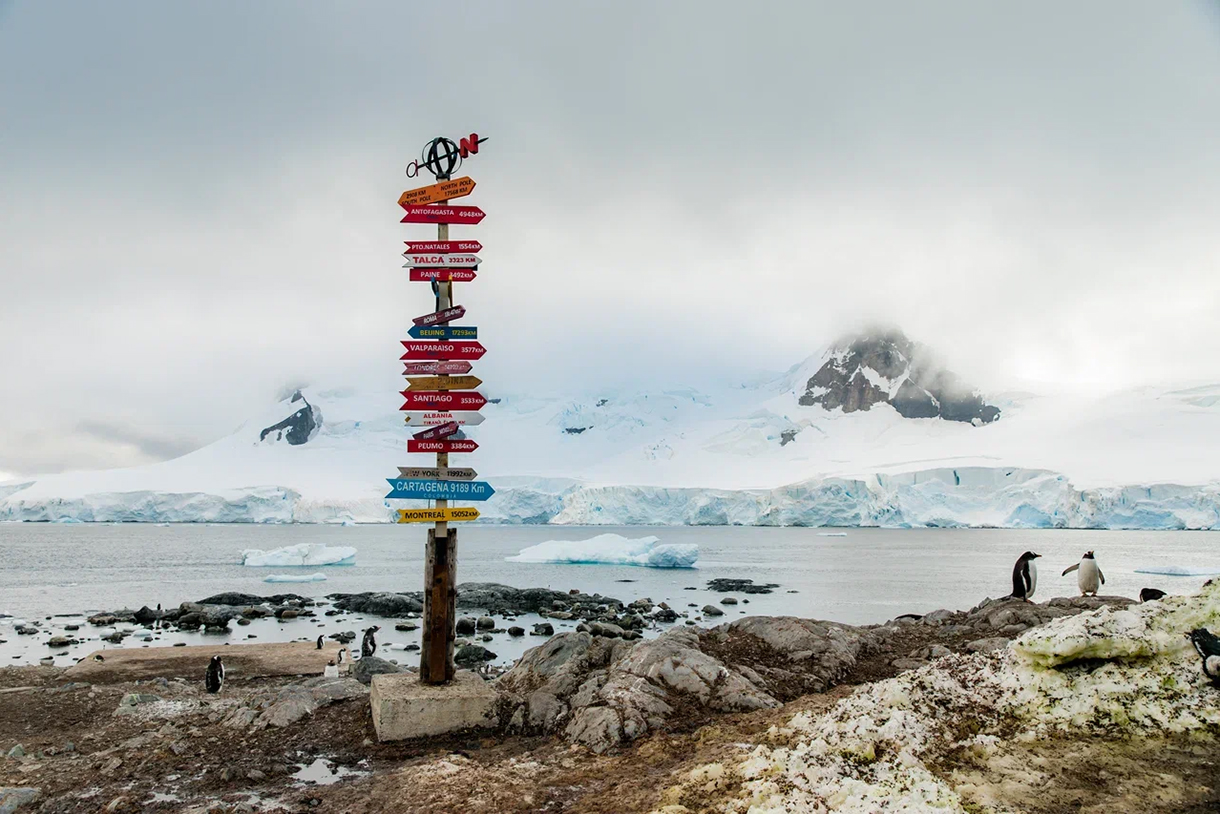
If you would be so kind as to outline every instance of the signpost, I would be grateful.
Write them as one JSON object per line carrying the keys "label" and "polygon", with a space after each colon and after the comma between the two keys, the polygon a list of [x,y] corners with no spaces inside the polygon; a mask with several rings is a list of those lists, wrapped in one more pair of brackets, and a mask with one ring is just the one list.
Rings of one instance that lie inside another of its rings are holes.
{"label": "signpost", "polygon": [[408,253],[423,252],[438,252],[442,253],[453,252],[469,252],[474,253],[482,250],[482,244],[478,241],[445,241],[404,241]]}
{"label": "signpost", "polygon": [[466,176],[411,190],[404,191],[398,201],[399,205],[406,208],[412,205],[423,205],[467,196],[472,192],[476,184],[470,177]]}
{"label": "signpost", "polygon": [[475,441],[467,439],[463,440],[418,440],[412,439],[407,442],[407,453],[435,453],[439,454],[475,452],[479,446]]}
{"label": "signpost", "polygon": [[474,341],[465,342],[461,341],[425,341],[403,340],[401,343],[407,351],[399,358],[404,361],[425,360],[479,359],[486,353],[486,349],[480,342]]}
{"label": "signpost", "polygon": [[478,475],[473,468],[457,468],[441,467],[421,468],[399,467],[400,477],[410,479],[462,480],[472,480]]}
{"label": "signpost", "polygon": [[478,328],[474,326],[414,326],[408,332],[409,336],[418,339],[437,339],[442,340],[465,339],[477,339],[478,333]]}
{"label": "signpost", "polygon": [[429,362],[404,362],[404,375],[430,375],[464,374],[471,372],[472,366],[469,361],[433,361]]}
{"label": "signpost", "polygon": [[398,499],[447,500],[451,499],[485,501],[494,495],[495,491],[486,481],[448,481],[419,479],[387,478],[387,482],[391,484],[391,492],[386,495],[386,499]]}
{"label": "signpost", "polygon": [[476,426],[482,424],[486,418],[479,412],[453,412],[441,410],[419,410],[410,412],[404,412],[404,419],[406,424],[413,427],[418,426],[422,427],[439,426],[451,423],[461,426]]}
{"label": "signpost", "polygon": [[406,213],[400,223],[451,224],[468,224],[472,225],[480,223],[486,214],[480,207],[462,206],[450,206],[435,204],[429,204],[420,206],[404,206]]}
{"label": "signpost", "polygon": [[409,379],[408,391],[460,390],[466,390],[476,388],[482,384],[482,380],[474,376],[429,376]]}
{"label": "signpost", "polygon": [[421,509],[397,510],[398,523],[437,522],[459,522],[476,520],[480,515],[477,509],[470,507],[452,507],[454,508]]}
{"label": "signpost", "polygon": [[449,201],[469,195],[477,185],[469,176],[452,177],[465,158],[478,154],[480,144],[488,140],[473,133],[457,142],[440,136],[428,142],[419,160],[409,163],[406,175],[413,178],[426,168],[436,179],[435,184],[405,191],[397,201],[405,211],[402,224],[437,224],[436,241],[404,241],[410,282],[429,282],[436,299],[434,312],[414,318],[409,340],[403,340],[404,376],[416,376],[402,393],[405,425],[419,429],[407,443],[408,453],[435,453],[435,467],[399,467],[400,478],[388,479],[392,489],[386,499],[435,500],[433,508],[397,510],[399,523],[436,523],[428,532],[425,556],[424,616],[419,681],[429,685],[446,684],[454,678],[457,531],[447,524],[478,519],[479,511],[466,507],[448,507],[451,499],[483,501],[495,494],[488,482],[476,481],[473,468],[449,468],[449,454],[475,452],[479,444],[458,434],[461,428],[481,424],[484,419],[478,411],[488,401],[474,389],[483,383],[470,374],[473,362],[487,353],[474,326],[449,325],[466,315],[466,307],[455,305],[454,284],[476,281],[482,246],[478,240],[450,240],[449,224],[479,224],[486,214],[477,206],[452,206]]}

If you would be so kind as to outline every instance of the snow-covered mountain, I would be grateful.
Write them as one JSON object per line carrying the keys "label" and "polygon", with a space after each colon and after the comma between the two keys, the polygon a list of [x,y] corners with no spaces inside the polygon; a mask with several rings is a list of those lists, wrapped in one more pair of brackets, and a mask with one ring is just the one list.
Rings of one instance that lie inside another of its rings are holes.
{"label": "snow-covered mountain", "polygon": [[[932,362],[930,354],[897,332],[877,332],[845,340],[778,375],[710,393],[683,388],[649,393],[609,391],[582,396],[524,397],[483,388],[495,401],[484,408],[486,423],[466,430],[482,447],[461,460],[492,482],[498,494],[479,509],[488,521],[514,523],[680,524],[1220,528],[1220,384],[1177,390],[1149,388],[1098,396],[1009,393],[983,396]],[[249,420],[232,435],[178,459],[131,469],[71,473],[0,484],[0,520],[278,522],[387,522],[393,509],[383,497],[397,466],[427,462],[404,451],[407,438],[395,393],[306,388]]]}

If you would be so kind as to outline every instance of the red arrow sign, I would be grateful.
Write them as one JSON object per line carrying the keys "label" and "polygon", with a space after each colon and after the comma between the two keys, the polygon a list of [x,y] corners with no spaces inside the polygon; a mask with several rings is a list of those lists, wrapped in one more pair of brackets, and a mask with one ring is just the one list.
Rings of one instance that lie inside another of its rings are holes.
{"label": "red arrow sign", "polygon": [[469,373],[472,369],[471,363],[466,361],[435,361],[431,362],[406,362],[403,376],[416,375],[459,375]]}
{"label": "red arrow sign", "polygon": [[453,252],[468,253],[476,253],[482,250],[482,244],[478,241],[404,241],[408,253],[430,252],[447,253]]}
{"label": "red arrow sign", "polygon": [[486,405],[487,401],[478,391],[415,391],[405,390],[400,393],[406,400],[400,410],[405,411],[420,409],[475,411]]}
{"label": "red arrow sign", "polygon": [[437,205],[404,206],[407,215],[399,222],[406,223],[477,224],[482,221],[486,214],[480,207]]}
{"label": "red arrow sign", "polygon": [[479,341],[440,341],[404,340],[400,342],[408,351],[399,358],[402,360],[439,360],[462,359],[479,359],[486,353],[486,349]]}
{"label": "red arrow sign", "polygon": [[414,441],[430,441],[445,438],[458,432],[460,425],[456,422],[450,422],[430,427],[413,435]]}
{"label": "red arrow sign", "polygon": [[472,440],[412,440],[407,441],[407,452],[412,453],[458,453],[473,452],[478,449],[478,443]]}
{"label": "red arrow sign", "polygon": [[441,281],[470,282],[476,279],[477,275],[475,271],[467,269],[436,268],[427,269],[411,268],[408,279],[413,282],[425,282],[435,280]]}
{"label": "red arrow sign", "polygon": [[413,324],[418,326],[425,327],[441,324],[445,324],[461,317],[465,315],[466,309],[462,306],[456,306],[451,308],[446,309],[422,316],[413,319]]}

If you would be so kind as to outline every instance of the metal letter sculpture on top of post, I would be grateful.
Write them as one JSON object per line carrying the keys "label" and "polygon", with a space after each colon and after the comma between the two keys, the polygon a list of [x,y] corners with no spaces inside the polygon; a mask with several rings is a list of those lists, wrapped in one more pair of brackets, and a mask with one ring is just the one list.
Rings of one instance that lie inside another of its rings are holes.
{"label": "metal letter sculpture on top of post", "polygon": [[[427,374],[426,378],[408,379],[408,389],[403,392],[407,426],[417,429],[407,451],[435,453],[435,469],[400,468],[400,478],[388,478],[392,489],[387,499],[435,499],[434,509],[398,510],[398,523],[436,522],[427,533],[420,680],[426,684],[446,684],[454,678],[457,529],[450,529],[448,523],[476,519],[480,513],[470,507],[449,507],[449,499],[483,501],[495,492],[484,482],[471,482],[477,473],[467,468],[449,469],[449,454],[474,451],[478,445],[461,435],[462,428],[482,423],[478,410],[487,402],[478,392],[465,392],[472,380],[449,375],[471,371],[470,360],[477,360],[486,351],[479,342],[452,342],[453,338],[477,336],[477,328],[449,324],[466,314],[454,296],[454,281],[474,279],[473,268],[481,260],[471,255],[483,247],[476,241],[450,241],[449,224],[477,224],[485,214],[476,207],[449,207],[449,200],[469,195],[476,185],[469,177],[451,180],[453,174],[485,139],[473,134],[457,143],[448,138],[436,137],[425,146],[419,161],[409,163],[406,173],[410,179],[426,168],[438,183],[404,192],[398,203],[407,211],[402,223],[437,223],[437,242],[407,241],[406,267],[412,270],[411,278],[430,282],[436,299],[433,313],[414,318],[417,339],[404,340],[404,375]],[[424,332],[418,326],[434,326],[438,329]],[[450,261],[435,255],[452,255]]]}

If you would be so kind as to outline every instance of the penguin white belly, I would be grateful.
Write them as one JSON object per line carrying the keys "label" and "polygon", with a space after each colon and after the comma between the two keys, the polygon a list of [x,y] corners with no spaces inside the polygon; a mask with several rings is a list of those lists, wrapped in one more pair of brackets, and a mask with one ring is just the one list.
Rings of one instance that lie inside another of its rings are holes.
{"label": "penguin white belly", "polygon": [[1035,564],[1032,560],[1027,563],[1029,575],[1029,590],[1026,596],[1027,599],[1032,598],[1036,590],[1037,584],[1037,569]]}
{"label": "penguin white belly", "polygon": [[1211,656],[1204,659],[1204,672],[1209,678],[1216,679],[1220,679],[1220,656]]}
{"label": "penguin white belly", "polygon": [[1082,594],[1096,594],[1100,587],[1099,570],[1095,560],[1090,558],[1086,558],[1081,561],[1078,571],[1078,585],[1079,589]]}

